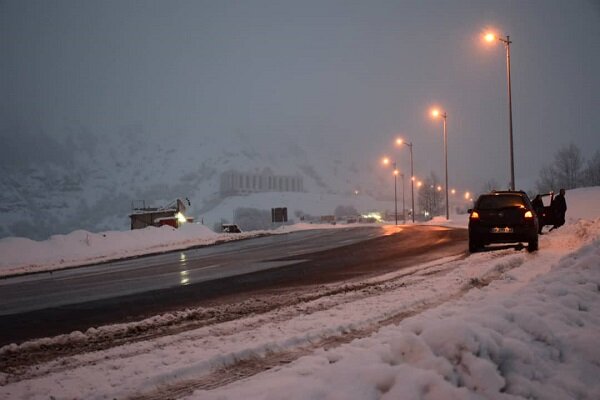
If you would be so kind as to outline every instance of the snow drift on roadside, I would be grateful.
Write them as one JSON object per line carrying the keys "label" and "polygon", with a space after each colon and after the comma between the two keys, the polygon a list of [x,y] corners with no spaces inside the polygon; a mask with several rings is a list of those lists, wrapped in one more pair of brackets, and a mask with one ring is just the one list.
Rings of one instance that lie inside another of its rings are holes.
{"label": "snow drift on roadside", "polygon": [[[0,239],[0,277],[37,272],[49,271],[157,253],[186,249],[191,247],[209,245],[221,242],[244,239],[269,234],[282,234],[300,230],[321,229],[336,229],[348,227],[348,225],[314,224],[301,223],[268,231],[254,231],[230,234],[218,234],[201,224],[187,224],[178,229],[167,226],[158,228],[154,227],[128,231],[112,231],[93,233],[81,230],[65,235],[56,235],[44,241],[36,241],[25,238],[8,238]],[[363,226],[366,224],[354,224],[351,226]]]}
{"label": "snow drift on roadside", "polygon": [[179,229],[165,226],[160,228],[150,227],[145,229],[128,231],[110,231],[99,233],[92,233],[82,230],[73,232],[67,235],[56,235],[44,241],[35,241],[24,238],[5,238],[0,240],[0,276],[39,271],[43,271],[115,259],[173,250],[178,248],[213,243],[225,235],[218,235],[206,227],[198,224],[188,224]]}
{"label": "snow drift on roadside", "polygon": [[578,239],[589,244],[559,261],[549,273],[540,276],[515,292],[502,289],[514,280],[510,274],[486,288],[473,290],[456,303],[449,303],[403,321],[398,325],[386,327],[370,337],[358,340],[330,351],[321,350],[294,363],[214,391],[197,391],[191,399],[356,399],[512,399],[536,398],[547,399],[600,399],[600,348],[597,343],[600,325],[600,218],[555,236],[574,236],[586,226],[592,230]]}

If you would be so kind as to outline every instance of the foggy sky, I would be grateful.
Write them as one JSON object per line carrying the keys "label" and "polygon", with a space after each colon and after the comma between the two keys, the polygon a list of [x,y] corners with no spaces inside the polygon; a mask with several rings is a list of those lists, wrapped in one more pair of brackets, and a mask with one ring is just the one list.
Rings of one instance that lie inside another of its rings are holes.
{"label": "foggy sky", "polygon": [[116,134],[121,126],[140,123],[148,135],[180,135],[213,139],[234,132],[262,143],[293,137],[309,149],[331,145],[351,158],[372,159],[375,166],[384,153],[398,160],[402,169],[408,168],[408,151],[392,147],[397,134],[414,143],[415,175],[443,174],[442,123],[428,117],[428,110],[435,103],[448,112],[448,149],[450,185],[477,189],[490,178],[507,187],[509,179],[509,158],[505,50],[501,43],[491,46],[482,44],[481,35],[487,26],[511,37],[516,184],[525,189],[532,188],[542,164],[550,162],[555,151],[571,142],[577,145],[587,159],[600,145],[600,4],[596,1],[253,1],[0,1],[0,121],[33,121],[51,135],[62,136],[66,125],[82,124],[98,135]]}

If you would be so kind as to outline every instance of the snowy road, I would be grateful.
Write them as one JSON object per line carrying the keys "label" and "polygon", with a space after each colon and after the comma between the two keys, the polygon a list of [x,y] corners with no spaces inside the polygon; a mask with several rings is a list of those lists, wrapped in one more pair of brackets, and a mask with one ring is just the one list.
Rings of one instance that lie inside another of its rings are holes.
{"label": "snowy road", "polygon": [[270,260],[288,255],[299,255],[362,241],[389,233],[389,229],[375,227],[371,228],[347,229],[333,231],[321,230],[295,232],[287,235],[277,235],[230,242],[219,245],[167,253],[148,257],[130,259],[91,266],[14,277],[0,280],[0,316],[60,306],[183,286],[273,268],[287,263],[283,262],[270,262]]}
{"label": "snowy road", "polygon": [[139,259],[83,268],[6,279],[0,283],[0,322],[5,328],[0,336],[0,345],[31,338],[70,332],[104,324],[136,320],[161,313],[225,301],[237,301],[266,291],[287,288],[311,292],[311,286],[389,272],[422,262],[464,253],[466,231],[434,226],[388,227],[352,228],[330,231],[304,231],[286,235],[265,237]]}
{"label": "snowy road", "polygon": [[[0,397],[23,399],[36,398],[158,399],[187,397],[198,398],[239,398],[248,395],[252,398],[265,398],[265,387],[273,386],[277,392],[273,398],[287,397],[285,388],[289,378],[279,379],[277,374],[289,372],[298,381],[344,358],[337,349],[349,345],[352,353],[401,327],[413,317],[423,316],[425,322],[451,317],[461,310],[472,310],[484,299],[500,295],[517,313],[516,303],[509,301],[538,277],[545,274],[564,257],[598,236],[599,221],[594,224],[583,223],[541,238],[541,250],[534,254],[511,248],[480,253],[465,258],[464,254],[415,265],[382,275],[312,286],[310,291],[290,287],[261,293],[245,298],[153,317],[140,322],[95,328],[0,349]],[[470,334],[441,332],[437,326],[434,330],[450,344],[467,340]],[[293,385],[292,398],[321,398],[306,394],[307,385]],[[409,347],[402,359],[409,360],[424,351]],[[486,384],[486,369],[474,378],[477,385]],[[422,368],[433,368],[442,361],[428,361]],[[430,387],[452,385],[443,379]],[[537,343],[544,327],[530,339]],[[324,389],[344,392],[344,386]],[[345,393],[352,398],[365,398],[359,394]],[[532,298],[539,298],[539,289],[534,289]],[[318,384],[326,388],[330,381],[326,379]],[[486,310],[481,318],[493,317]],[[450,325],[454,331],[464,324]],[[475,362],[465,356],[463,362]],[[550,311],[557,307],[550,303]]]}

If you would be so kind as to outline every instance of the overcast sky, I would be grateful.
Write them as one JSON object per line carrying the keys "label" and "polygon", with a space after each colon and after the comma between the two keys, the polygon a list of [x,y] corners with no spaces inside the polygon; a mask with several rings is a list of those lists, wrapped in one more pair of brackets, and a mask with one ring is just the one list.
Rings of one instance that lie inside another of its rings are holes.
{"label": "overcast sky", "polygon": [[464,187],[475,186],[492,178],[506,186],[509,180],[509,156],[505,50],[501,43],[486,46],[480,38],[487,26],[511,37],[516,186],[532,185],[542,164],[550,162],[554,152],[572,141],[589,157],[600,145],[600,4],[597,0],[523,1],[284,1],[30,1],[0,1],[0,117],[4,120],[34,121],[50,134],[59,136],[68,125],[81,124],[101,135],[115,134],[120,126],[140,123],[150,136],[174,132],[214,139],[235,132],[258,141],[295,136],[309,147],[337,144],[348,157],[374,159],[385,153],[395,157],[407,169],[408,151],[393,150],[393,138],[398,134],[414,142],[416,174],[424,175],[431,170],[443,177],[442,123],[429,118],[428,109],[436,103],[448,112],[449,164],[450,180]]}

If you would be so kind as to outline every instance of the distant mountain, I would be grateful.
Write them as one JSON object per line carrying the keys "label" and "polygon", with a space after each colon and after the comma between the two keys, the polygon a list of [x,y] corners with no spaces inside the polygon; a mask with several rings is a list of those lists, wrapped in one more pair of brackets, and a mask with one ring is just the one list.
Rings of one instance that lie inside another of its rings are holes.
{"label": "distant mountain", "polygon": [[342,151],[338,155],[328,146],[307,147],[292,140],[282,139],[278,144],[271,141],[264,143],[243,135],[205,137],[201,136],[191,138],[169,134],[161,138],[149,137],[142,127],[133,125],[122,129],[115,135],[100,136],[83,128],[71,129],[58,140],[41,131],[15,127],[2,130],[3,144],[0,153],[0,237],[19,236],[40,240],[53,234],[66,233],[79,229],[92,231],[128,229],[132,201],[145,200],[147,205],[163,205],[178,197],[187,197],[191,200],[194,213],[198,215],[211,210],[222,202],[220,191],[220,175],[225,171],[257,172],[269,167],[275,174],[303,176],[304,191],[313,193],[348,194],[356,190],[377,197],[389,194],[388,182],[383,182],[380,171],[374,171],[369,160],[345,160]]}

